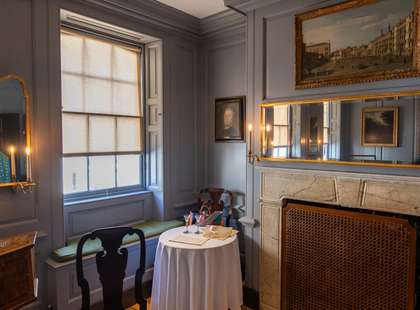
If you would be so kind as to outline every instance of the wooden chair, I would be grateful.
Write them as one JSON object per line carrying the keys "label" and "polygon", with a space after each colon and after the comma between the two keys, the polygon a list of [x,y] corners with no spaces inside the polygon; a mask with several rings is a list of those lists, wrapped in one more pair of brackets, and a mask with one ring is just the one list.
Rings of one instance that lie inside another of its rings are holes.
{"label": "wooden chair", "polygon": [[125,271],[127,264],[128,252],[126,248],[121,248],[124,236],[128,234],[130,235],[134,234],[138,235],[140,243],[140,265],[136,272],[135,281],[135,298],[140,307],[140,310],[146,310],[147,305],[146,300],[143,296],[142,283],[142,278],[145,271],[145,238],[142,230],[129,227],[116,227],[112,228],[107,228],[96,230],[83,236],[78,243],[76,260],[77,278],[78,284],[82,291],[82,310],[86,310],[90,309],[90,291],[88,282],[84,277],[83,271],[82,252],[84,243],[89,239],[101,239],[103,250],[96,254],[96,259],[97,269],[103,289],[103,298],[104,310],[123,310],[122,298],[123,292],[123,282],[125,275]]}
{"label": "wooden chair", "polygon": [[229,202],[228,206],[232,204],[233,200],[233,192],[229,191],[222,188],[205,188],[200,190],[198,198],[198,204],[200,213],[204,211],[208,212],[209,215],[216,211],[223,211],[223,225],[229,226],[230,216],[225,209],[225,203],[221,196],[228,196]]}
{"label": "wooden chair", "polygon": [[[200,208],[203,204],[207,204],[210,212],[221,211],[222,211],[224,207],[224,203],[222,199],[221,199],[223,194],[225,194],[229,195],[231,202],[233,197],[232,192],[229,191],[222,188],[205,188],[199,191],[198,204]],[[209,197],[209,199],[204,198],[207,194]]]}

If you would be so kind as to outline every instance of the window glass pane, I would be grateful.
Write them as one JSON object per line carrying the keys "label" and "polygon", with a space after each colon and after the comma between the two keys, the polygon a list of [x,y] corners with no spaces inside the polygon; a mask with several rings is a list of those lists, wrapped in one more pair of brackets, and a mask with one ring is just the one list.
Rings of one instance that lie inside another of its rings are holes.
{"label": "window glass pane", "polygon": [[82,73],[82,62],[83,38],[79,36],[69,34],[61,33],[61,63],[62,71],[69,72],[78,73]]}
{"label": "window glass pane", "polygon": [[115,133],[115,118],[106,116],[89,116],[89,152],[116,152]]}
{"label": "window glass pane", "polygon": [[117,157],[117,186],[119,187],[136,185],[140,185],[140,155],[121,155]]}
{"label": "window glass pane", "polygon": [[87,191],[87,157],[71,157],[69,158],[63,158],[63,190],[64,194],[74,193]]}
{"label": "window glass pane", "polygon": [[111,78],[111,53],[112,45],[108,43],[102,41],[86,38],[85,41],[86,50],[85,67],[85,74],[92,76],[106,78]]}
{"label": "window glass pane", "polygon": [[323,128],[323,143],[328,143],[329,138],[328,140],[329,131],[328,128]]}
{"label": "window glass pane", "polygon": [[77,112],[83,112],[84,108],[83,106],[83,102],[82,77],[78,76],[66,74],[62,74],[62,105],[64,111]]}
{"label": "window glass pane", "polygon": [[286,158],[287,156],[287,147],[275,147],[273,150],[273,156],[282,158]]}
{"label": "window glass pane", "polygon": [[70,153],[82,153],[87,152],[87,116],[83,115],[78,115],[63,113],[62,117],[63,145],[63,153],[67,154]]}
{"label": "window glass pane", "polygon": [[92,78],[85,78],[85,106],[86,112],[97,113],[112,114],[111,93],[112,93],[111,82],[107,80],[96,79]]}
{"label": "window glass pane", "polygon": [[138,73],[137,69],[138,65],[138,53],[122,47],[114,46],[113,71],[113,79],[121,80],[125,81],[136,82],[138,81]]}
{"label": "window glass pane", "polygon": [[283,146],[288,145],[288,127],[286,126],[276,126],[274,127],[273,136],[273,142],[275,146]]}
{"label": "window glass pane", "polygon": [[113,108],[114,114],[127,115],[139,116],[140,114],[139,98],[138,93],[138,85],[136,84],[113,82]]}
{"label": "window glass pane", "polygon": [[118,117],[117,120],[117,131],[118,151],[141,151],[140,136],[140,119],[136,118]]}
{"label": "window glass pane", "polygon": [[109,189],[115,187],[115,156],[93,156],[89,158],[89,190],[94,191],[92,190]]}
{"label": "window glass pane", "polygon": [[323,107],[323,126],[325,127],[329,127],[329,104],[328,102],[324,102]]}
{"label": "window glass pane", "polygon": [[274,107],[274,125],[288,125],[288,106],[286,105],[284,106],[278,106]]}

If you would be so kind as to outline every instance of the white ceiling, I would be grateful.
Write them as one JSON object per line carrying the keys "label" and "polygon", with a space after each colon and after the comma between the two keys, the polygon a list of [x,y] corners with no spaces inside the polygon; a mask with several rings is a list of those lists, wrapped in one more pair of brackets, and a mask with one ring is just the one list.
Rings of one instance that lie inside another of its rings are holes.
{"label": "white ceiling", "polygon": [[199,18],[203,18],[223,11],[227,9],[224,5],[224,0],[156,0],[158,1],[172,7]]}

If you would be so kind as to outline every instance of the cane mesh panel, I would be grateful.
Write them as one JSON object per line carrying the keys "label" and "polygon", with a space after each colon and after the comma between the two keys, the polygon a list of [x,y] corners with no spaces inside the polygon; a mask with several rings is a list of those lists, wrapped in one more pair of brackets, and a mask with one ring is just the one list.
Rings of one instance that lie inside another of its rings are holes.
{"label": "cane mesh panel", "polygon": [[293,204],[289,204],[283,211],[282,238],[282,310],[291,309],[301,310],[308,309],[314,310],[365,309],[414,309],[414,286],[416,239],[416,230],[405,220],[356,212]]}

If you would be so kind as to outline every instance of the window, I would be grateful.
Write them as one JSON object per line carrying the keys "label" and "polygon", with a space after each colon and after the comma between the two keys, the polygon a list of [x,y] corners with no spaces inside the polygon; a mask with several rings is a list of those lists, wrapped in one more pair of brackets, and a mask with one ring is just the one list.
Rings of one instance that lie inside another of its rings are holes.
{"label": "window", "polygon": [[329,159],[329,154],[330,138],[329,140],[330,132],[330,103],[328,102],[324,102],[323,105],[323,159],[325,160]]}
{"label": "window", "polygon": [[140,70],[141,48],[121,44],[63,28],[61,34],[62,113],[63,169],[63,191],[66,199],[96,196],[105,196],[123,192],[142,189],[143,181],[143,145],[141,95]]}
{"label": "window", "polygon": [[289,109],[287,105],[282,106],[278,106],[274,107],[273,136],[273,156],[277,157],[288,158],[289,133]]}

